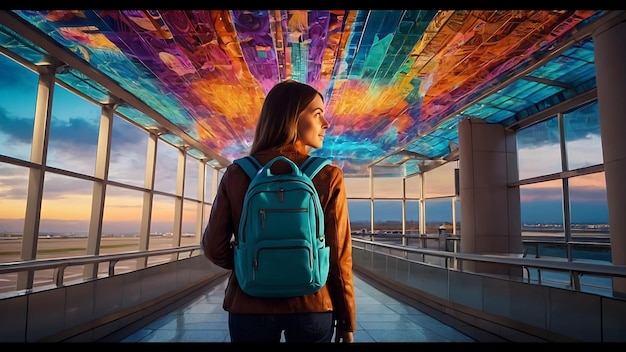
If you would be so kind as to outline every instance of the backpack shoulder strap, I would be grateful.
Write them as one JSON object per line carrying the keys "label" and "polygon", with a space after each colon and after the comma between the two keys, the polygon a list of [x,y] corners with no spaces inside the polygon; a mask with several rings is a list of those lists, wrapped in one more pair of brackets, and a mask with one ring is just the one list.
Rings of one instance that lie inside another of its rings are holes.
{"label": "backpack shoulder strap", "polygon": [[253,157],[249,155],[235,160],[233,162],[241,167],[252,180],[263,166]]}
{"label": "backpack shoulder strap", "polygon": [[311,180],[326,164],[331,164],[330,160],[325,158],[313,156],[309,156],[302,164],[300,167],[303,173],[307,175]]}

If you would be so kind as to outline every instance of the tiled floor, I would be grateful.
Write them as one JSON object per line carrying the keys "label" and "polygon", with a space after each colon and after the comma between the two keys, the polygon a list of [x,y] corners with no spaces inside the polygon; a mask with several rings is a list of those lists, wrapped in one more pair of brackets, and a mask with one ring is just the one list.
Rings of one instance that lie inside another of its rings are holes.
{"label": "tiled floor", "polygon": [[[355,275],[355,284],[357,311],[357,330],[355,334],[355,342],[473,342],[477,341],[452,326],[457,324],[445,324],[431,316],[415,308],[401,302],[382,292]],[[229,342],[227,319],[228,315],[222,308],[223,295],[227,278],[225,278],[194,299],[151,322],[118,341],[125,342]],[[471,327],[461,325],[461,329],[467,328]]]}

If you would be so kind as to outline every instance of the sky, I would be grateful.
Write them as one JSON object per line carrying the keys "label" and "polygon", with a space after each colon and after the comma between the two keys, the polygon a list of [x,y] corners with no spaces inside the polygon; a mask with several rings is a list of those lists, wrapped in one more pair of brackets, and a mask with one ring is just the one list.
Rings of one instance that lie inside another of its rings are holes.
{"label": "sky", "polygon": [[[93,176],[100,116],[100,108],[57,86],[54,94],[47,165]],[[37,75],[0,56],[0,154],[29,161],[37,83]],[[41,231],[87,231],[91,202],[92,184],[88,181],[47,173],[44,185]],[[148,134],[120,118],[114,118],[109,179],[143,187]],[[0,162],[0,231],[22,232],[28,175],[27,168]],[[604,173],[575,177],[570,180],[572,222],[585,223],[608,223]],[[559,147],[539,128],[526,130],[520,137],[525,142],[518,146],[520,177],[530,177],[556,172],[560,165]],[[534,185],[522,186],[520,192],[522,203],[522,223],[562,223],[562,201],[561,180]],[[138,231],[142,200],[140,192],[109,186],[107,194],[103,230],[113,232]],[[567,146],[570,164],[579,167],[602,163],[600,133],[591,124],[588,131],[577,132],[581,137],[568,141]],[[174,193],[177,167],[177,150],[159,141],[155,189]],[[453,195],[453,164],[426,178],[428,197]],[[170,198],[156,196],[153,217],[153,231],[166,232],[172,228],[174,209]],[[435,200],[428,200],[426,206],[427,221],[451,222],[452,204],[450,198]],[[401,221],[401,201],[376,201],[374,221]],[[375,185],[375,197],[401,197],[399,179],[377,179]],[[198,165],[193,158],[189,158],[185,196],[192,196],[198,193]],[[353,221],[370,221],[369,201],[349,201],[350,216]],[[196,208],[194,204],[185,204],[183,218],[183,232],[195,232],[195,225],[192,219]],[[351,194],[357,197],[366,197],[369,193],[369,181],[357,182],[348,181]],[[417,221],[419,212],[417,201],[407,201],[407,221]],[[212,200],[212,174],[208,172],[205,193],[206,198]],[[415,198],[418,183],[413,179],[406,183],[413,188],[408,193]]]}

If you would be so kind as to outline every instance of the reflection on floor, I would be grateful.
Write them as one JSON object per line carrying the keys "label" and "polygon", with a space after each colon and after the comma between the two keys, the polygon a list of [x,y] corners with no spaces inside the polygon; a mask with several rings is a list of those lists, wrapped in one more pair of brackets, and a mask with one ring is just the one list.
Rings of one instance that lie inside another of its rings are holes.
{"label": "reflection on floor", "polygon": [[[355,334],[355,342],[371,343],[376,342],[472,342],[488,340],[494,341],[493,336],[482,336],[479,330],[449,318],[439,316],[439,320],[384,293],[355,275],[355,284],[357,312],[357,330]],[[127,342],[230,342],[227,320],[228,315],[222,308],[222,301],[227,278],[224,278],[197,297],[124,337],[118,341]],[[472,338],[460,331],[471,333]]]}

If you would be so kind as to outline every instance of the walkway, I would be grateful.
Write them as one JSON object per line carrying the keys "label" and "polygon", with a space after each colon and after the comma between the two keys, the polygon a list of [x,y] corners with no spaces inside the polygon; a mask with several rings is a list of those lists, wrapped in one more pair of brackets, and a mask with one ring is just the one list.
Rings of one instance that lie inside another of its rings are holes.
{"label": "walkway", "polygon": [[[426,308],[428,314],[394,298],[355,275],[355,287],[357,311],[357,330],[355,334],[355,342],[371,343],[376,342],[465,342],[502,341],[501,339],[450,317]],[[225,277],[195,298],[189,300],[165,314],[141,326],[129,328],[133,331],[119,332],[102,341],[137,342],[230,342],[227,324],[227,313],[221,308],[227,277]]]}

